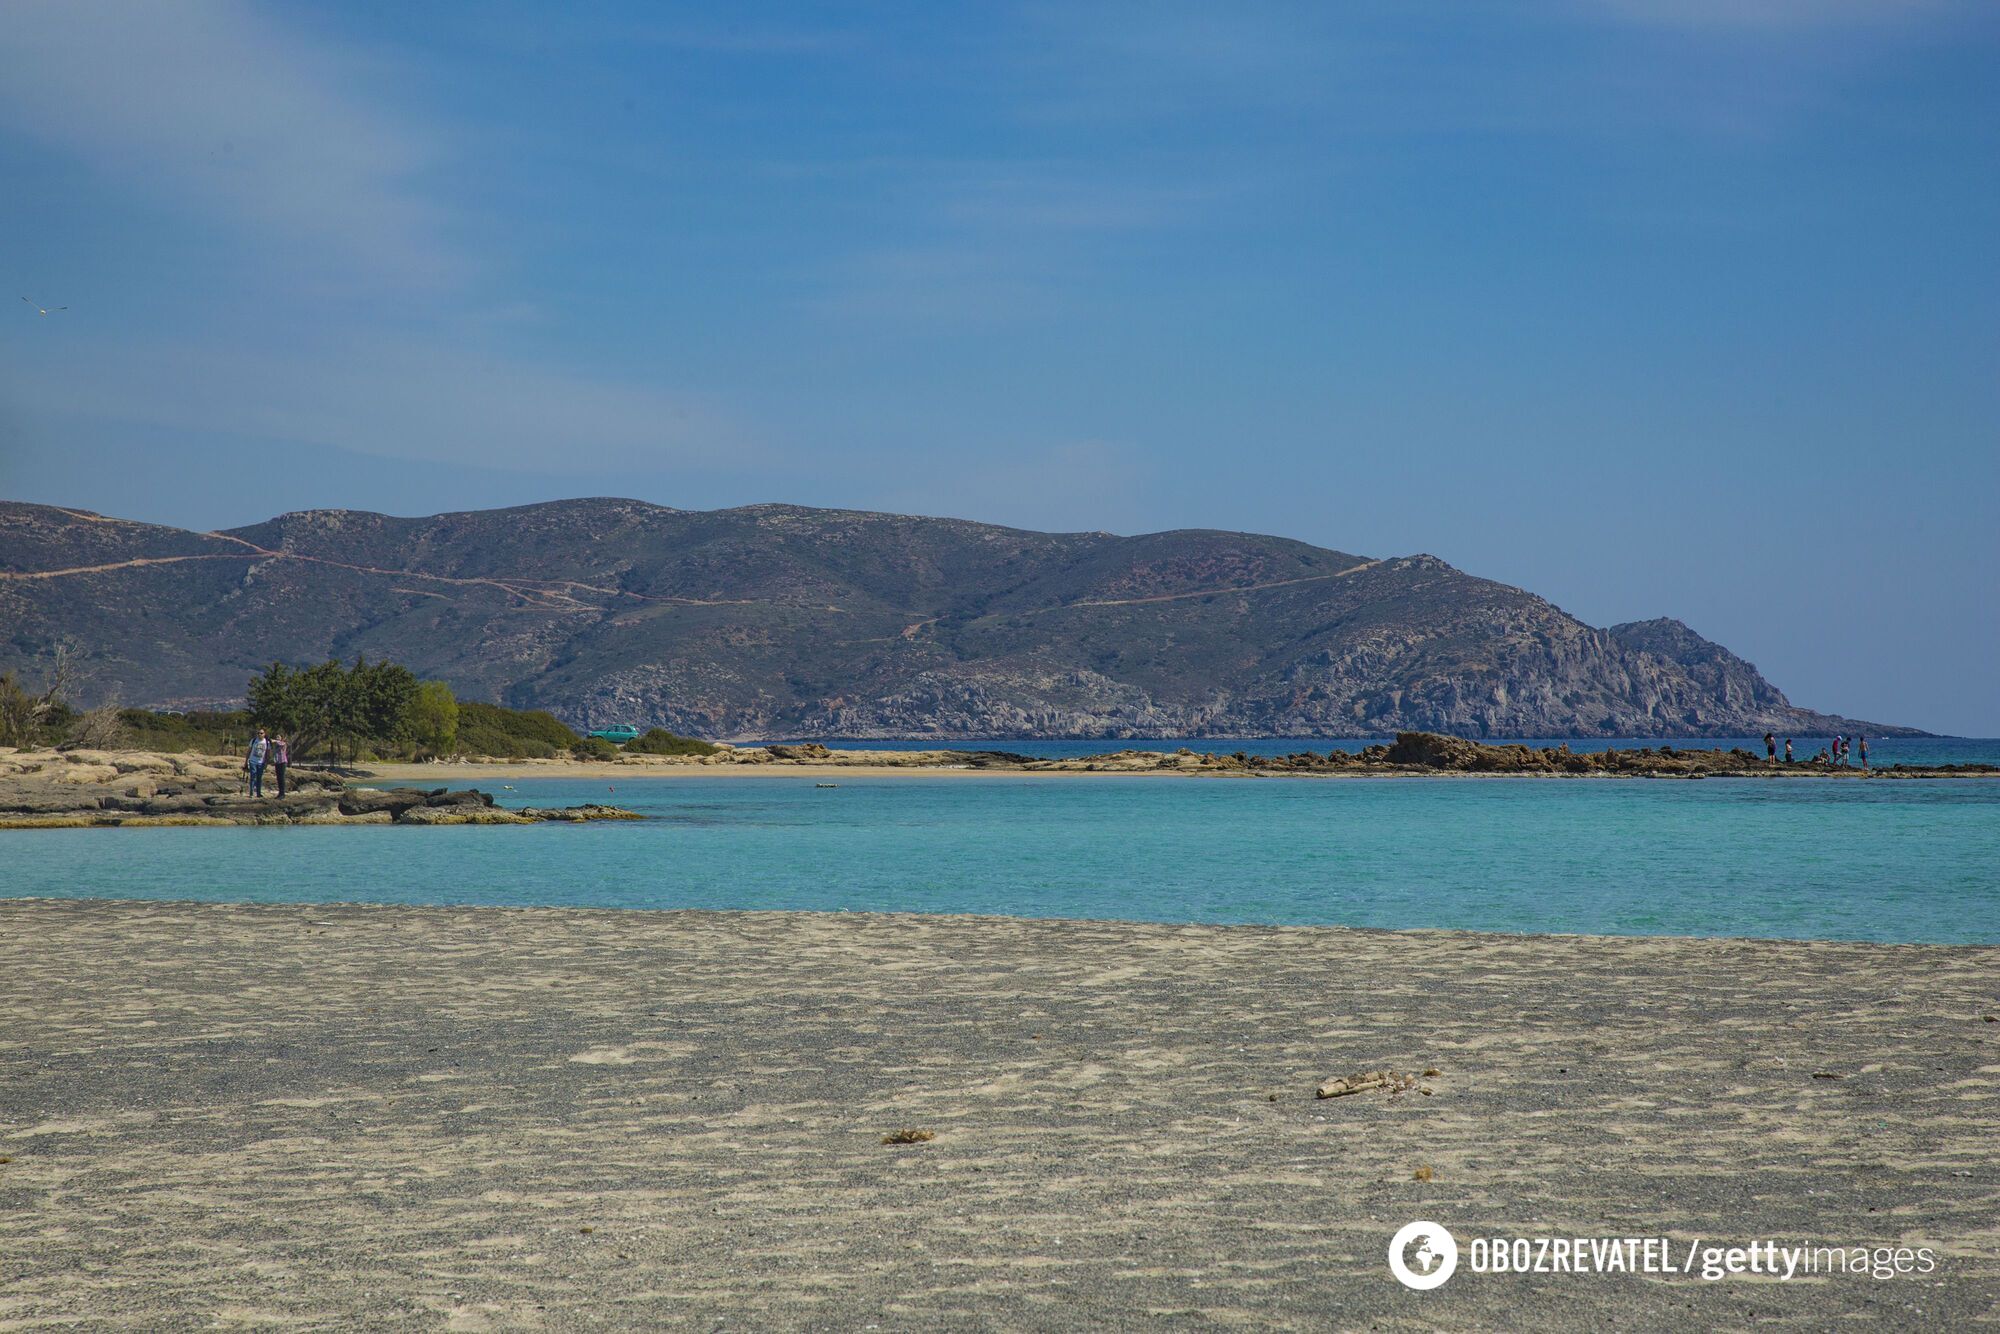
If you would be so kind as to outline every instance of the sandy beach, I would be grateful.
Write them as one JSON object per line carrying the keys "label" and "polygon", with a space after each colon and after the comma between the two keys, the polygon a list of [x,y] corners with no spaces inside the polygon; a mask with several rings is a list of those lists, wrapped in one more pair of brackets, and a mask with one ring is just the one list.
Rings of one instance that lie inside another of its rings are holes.
{"label": "sandy beach", "polygon": [[[1999,949],[1161,926],[945,917],[174,904],[0,900],[0,1326],[208,1327],[214,1324],[932,1328],[1246,1324],[1313,1329],[1382,1326],[1601,1328],[1865,1319],[1932,1328],[1994,1317],[2000,1301]],[[1387,1237],[1418,1217],[1472,1236],[1553,1234],[1935,1248],[1936,1272],[1891,1279],[1459,1274],[1434,1293],[1406,1291],[1386,1274]],[[1414,1073],[1420,1088],[1317,1100],[1322,1080],[1388,1065]],[[932,1130],[929,1142],[886,1147],[887,1133]]]}

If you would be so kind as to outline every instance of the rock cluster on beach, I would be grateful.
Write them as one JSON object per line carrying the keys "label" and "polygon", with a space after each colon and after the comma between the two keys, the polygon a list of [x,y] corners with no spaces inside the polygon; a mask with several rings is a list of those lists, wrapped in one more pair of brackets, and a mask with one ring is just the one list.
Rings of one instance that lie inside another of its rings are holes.
{"label": "rock cluster on beach", "polygon": [[249,797],[243,769],[226,757],[123,751],[0,751],[0,829],[29,827],[400,824],[405,825],[502,824],[639,818],[629,812],[603,805],[513,810],[497,808],[491,795],[475,790],[355,787],[336,772],[299,766],[290,769],[287,797],[275,796],[275,776],[267,780],[265,797]]}

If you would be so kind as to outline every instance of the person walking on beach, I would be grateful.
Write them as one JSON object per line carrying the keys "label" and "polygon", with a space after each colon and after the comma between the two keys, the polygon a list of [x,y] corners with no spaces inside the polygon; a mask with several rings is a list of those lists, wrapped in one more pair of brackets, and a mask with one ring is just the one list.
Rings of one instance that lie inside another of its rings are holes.
{"label": "person walking on beach", "polygon": [[1836,734],[1831,743],[1831,763],[1837,767],[1842,763],[1845,751],[1845,737],[1841,734]]}
{"label": "person walking on beach", "polygon": [[282,800],[287,794],[287,774],[289,763],[288,740],[281,734],[271,739],[267,755],[267,764],[275,771],[278,795]]}
{"label": "person walking on beach", "polygon": [[1862,735],[1859,739],[1859,749],[1860,767],[1864,770],[1869,769],[1868,745],[1866,737]]}
{"label": "person walking on beach", "polygon": [[250,744],[246,762],[249,779],[249,796],[262,797],[262,781],[269,754],[270,745],[264,728],[259,728],[256,736]]}
{"label": "person walking on beach", "polygon": [[1787,765],[1794,763],[1793,744],[1792,739],[1786,738],[1784,742],[1784,760]]}
{"label": "person walking on beach", "polygon": [[1774,734],[1767,731],[1763,738],[1767,748],[1767,763],[1776,764],[1776,740]]}

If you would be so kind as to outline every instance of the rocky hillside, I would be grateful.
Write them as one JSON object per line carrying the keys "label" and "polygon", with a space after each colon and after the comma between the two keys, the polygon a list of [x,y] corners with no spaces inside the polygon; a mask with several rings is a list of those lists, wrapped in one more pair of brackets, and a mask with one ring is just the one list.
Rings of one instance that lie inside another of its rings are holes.
{"label": "rocky hillside", "polygon": [[1266,536],[1211,531],[1045,534],[962,521],[770,505],[701,513],[599,498],[411,519],[348,511],[303,511],[230,532],[196,533],[41,506],[0,502],[0,667],[30,671],[60,637],[76,640],[88,659],[87,697],[171,706],[239,699],[250,671],[275,659],[385,656],[452,683],[462,696],[549,710],[576,725],[634,722],[705,736],[1374,736],[1415,729],[1472,736],[1669,735],[1907,731],[1799,710],[1745,661],[1672,619],[1593,629],[1532,594],[1464,573],[1429,555],[1375,559]]}

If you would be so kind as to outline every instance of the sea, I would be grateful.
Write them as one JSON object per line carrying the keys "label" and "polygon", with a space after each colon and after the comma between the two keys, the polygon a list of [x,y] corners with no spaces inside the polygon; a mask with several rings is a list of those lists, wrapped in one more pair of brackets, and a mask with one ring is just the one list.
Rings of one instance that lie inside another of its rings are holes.
{"label": "sea", "polygon": [[[828,788],[808,776],[634,777],[612,771],[603,779],[485,783],[506,806],[615,802],[649,817],[642,822],[511,827],[315,827],[8,831],[0,834],[0,896],[590,907],[959,913],[1146,921],[2000,944],[2000,780],[1701,780],[1479,778],[1227,778],[842,775]],[[1288,753],[1368,742],[1264,741],[991,741],[990,748],[1040,755],[1089,754],[1119,747]],[[2000,741],[1915,738],[1870,742],[1873,763],[2000,762]],[[1694,742],[1623,739],[1610,745],[1752,746],[1751,739]],[[907,741],[844,745],[907,748]]]}

